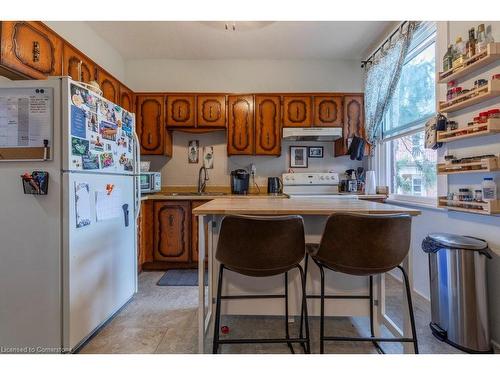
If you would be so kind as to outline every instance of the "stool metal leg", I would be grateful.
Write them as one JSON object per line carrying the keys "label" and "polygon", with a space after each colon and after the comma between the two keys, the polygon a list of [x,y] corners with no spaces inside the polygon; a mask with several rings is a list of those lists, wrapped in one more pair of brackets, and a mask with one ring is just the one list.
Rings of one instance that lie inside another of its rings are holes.
{"label": "stool metal leg", "polygon": [[[288,272],[285,272],[284,278],[285,286],[285,325],[286,339],[290,339],[289,330],[289,324],[288,320],[289,316],[288,303]],[[292,354],[295,354],[293,346],[289,341],[287,344]]]}
{"label": "stool metal leg", "polygon": [[[303,335],[303,318],[304,310],[302,307],[301,311],[300,320],[300,324],[299,333],[300,331],[299,337],[301,338],[305,337]],[[304,273],[305,282],[307,282],[307,278],[308,262],[309,256],[306,252],[305,260]],[[310,354],[310,348],[308,349],[306,348],[305,343],[301,343],[302,346],[304,350],[304,352],[308,352],[308,350]],[[305,294],[307,290],[307,286],[304,286],[304,292]],[[306,296],[306,306],[307,304],[307,294]]]}
{"label": "stool metal leg", "polygon": [[309,327],[308,316],[307,302],[306,287],[306,275],[301,266],[297,265],[300,273],[302,290],[302,310],[304,314],[305,330],[305,337],[304,350],[306,354],[310,354],[311,352]]}
{"label": "stool metal leg", "polygon": [[323,266],[319,265],[321,280],[321,289],[320,293],[321,297],[320,306],[320,354],[324,354],[324,309],[325,293],[324,289],[325,283],[325,276]]}
{"label": "stool metal leg", "polygon": [[403,275],[407,298],[409,311],[410,321],[415,354],[419,354],[417,336],[416,331],[414,314],[410,287],[408,277],[406,272],[402,266],[398,265],[397,267],[400,269]]}
{"label": "stool metal leg", "polygon": [[218,282],[216,302],[216,308],[214,325],[213,344],[213,354],[217,354],[218,350],[219,342],[220,316],[221,316],[221,299],[222,287],[223,271],[224,267],[221,263],[219,270]]}

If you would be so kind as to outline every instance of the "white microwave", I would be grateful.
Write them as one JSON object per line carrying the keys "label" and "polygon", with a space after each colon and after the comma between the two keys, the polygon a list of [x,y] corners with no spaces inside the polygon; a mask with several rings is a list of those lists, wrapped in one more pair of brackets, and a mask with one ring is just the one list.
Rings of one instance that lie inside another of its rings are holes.
{"label": "white microwave", "polygon": [[140,187],[141,193],[150,193],[157,192],[161,191],[161,172],[141,172],[140,177]]}

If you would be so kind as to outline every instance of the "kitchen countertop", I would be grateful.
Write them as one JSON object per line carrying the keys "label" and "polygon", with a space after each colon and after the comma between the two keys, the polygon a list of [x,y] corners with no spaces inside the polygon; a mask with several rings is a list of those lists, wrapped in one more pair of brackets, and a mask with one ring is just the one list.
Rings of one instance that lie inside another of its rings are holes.
{"label": "kitchen countertop", "polygon": [[142,201],[149,200],[205,200],[209,201],[215,199],[229,198],[234,199],[251,199],[249,198],[258,199],[264,198],[271,199],[279,199],[288,198],[288,196],[284,194],[275,195],[261,194],[252,194],[242,195],[227,193],[223,193],[207,192],[202,194],[181,192],[161,192],[157,193],[142,195],[141,198]]}
{"label": "kitchen countertop", "polygon": [[223,198],[212,200],[194,209],[193,212],[196,215],[214,214],[219,215],[242,214],[251,215],[281,215],[288,214],[311,215],[329,215],[335,212],[351,212],[373,214],[405,213],[414,216],[421,215],[420,211],[415,209],[357,199],[340,199],[304,198],[284,199],[262,198],[256,199],[248,196],[248,199]]}

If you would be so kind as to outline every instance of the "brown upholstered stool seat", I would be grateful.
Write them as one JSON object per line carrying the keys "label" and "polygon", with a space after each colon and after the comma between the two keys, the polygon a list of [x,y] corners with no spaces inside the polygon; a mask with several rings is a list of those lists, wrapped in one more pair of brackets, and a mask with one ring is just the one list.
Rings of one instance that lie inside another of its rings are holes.
{"label": "brown upholstered stool seat", "polygon": [[[305,245],[303,220],[299,215],[287,216],[262,217],[248,216],[227,216],[222,220],[215,257],[220,263],[217,293],[214,332],[213,353],[217,353],[219,345],[229,343],[233,344],[262,343],[286,343],[293,354],[294,350],[291,343],[300,343],[306,352],[310,351],[308,327],[306,318],[306,334],[304,338],[301,329],[298,338],[290,338],[288,327],[288,272],[294,269],[298,269],[301,277],[302,294],[302,313],[307,317],[307,307],[305,293],[305,278],[300,263],[303,259],[305,254]],[[221,300],[238,298],[285,298],[285,338],[273,339],[219,339],[219,330],[221,310]],[[285,293],[281,295],[259,295],[225,296],[221,295],[223,277],[223,273],[225,269],[250,277],[264,277],[280,275],[284,275],[284,285]]]}
{"label": "brown upholstered stool seat", "polygon": [[[320,344],[320,353],[324,352],[324,341],[371,341],[382,353],[378,341],[405,342],[413,342],[416,354],[418,349],[414,318],[408,279],[405,271],[400,265],[409,252],[411,236],[411,219],[409,215],[376,215],[339,213],[331,215],[328,219],[324,229],[320,244],[307,244],[305,268],[307,274],[308,258],[311,257],[320,270],[321,284],[321,296],[307,296],[310,297],[321,297]],[[412,331],[412,338],[374,338],[373,317],[373,275],[382,274],[395,268],[399,268],[402,272],[406,290]],[[325,337],[324,332],[324,306],[325,298],[357,298],[370,299],[370,319],[371,337],[363,338],[340,337],[336,336]],[[352,275],[369,277],[369,296],[324,296],[325,269]]]}

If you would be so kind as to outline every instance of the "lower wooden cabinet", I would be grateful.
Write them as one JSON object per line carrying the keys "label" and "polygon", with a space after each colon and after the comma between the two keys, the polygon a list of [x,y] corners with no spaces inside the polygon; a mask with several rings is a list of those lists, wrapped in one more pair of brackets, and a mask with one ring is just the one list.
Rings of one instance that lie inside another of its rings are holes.
{"label": "lower wooden cabinet", "polygon": [[189,201],[172,201],[160,201],[154,202],[154,242],[153,261],[180,262],[189,262],[190,258],[190,242],[191,224],[190,205]]}
{"label": "lower wooden cabinet", "polygon": [[[198,226],[199,222],[197,216],[191,213],[191,218],[192,223],[191,230],[192,234],[191,239],[191,261],[196,263],[199,259],[199,255],[198,244],[199,246],[198,238],[199,230]],[[195,209],[195,208],[207,203],[206,199],[205,201],[191,201],[191,210]],[[207,228],[204,229],[207,231]],[[206,249],[205,252],[206,255]]]}

